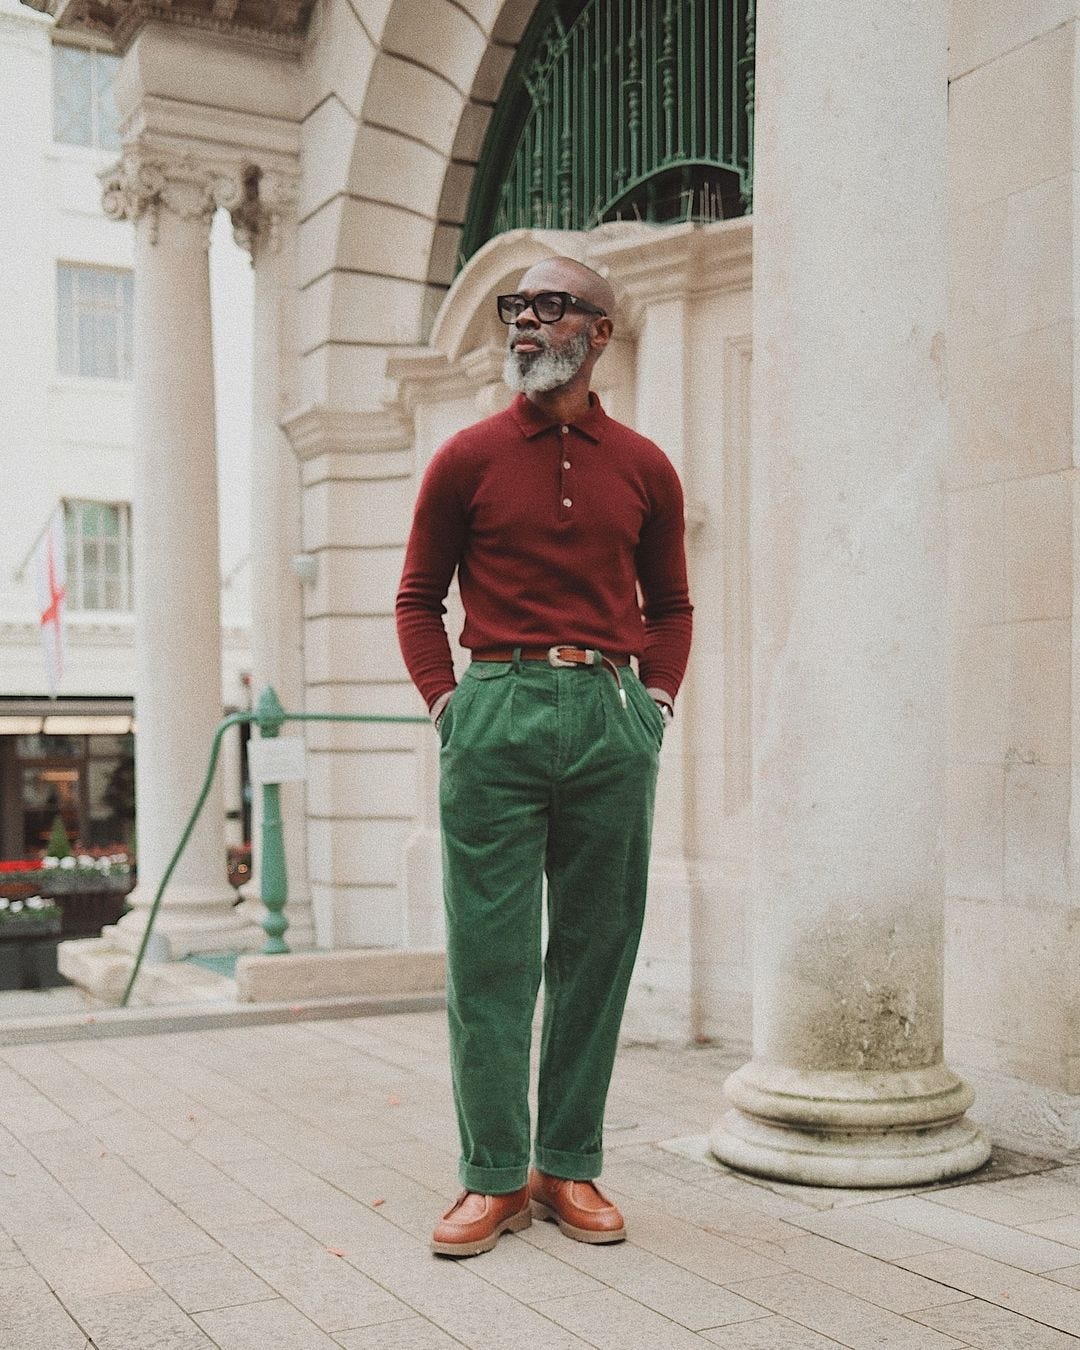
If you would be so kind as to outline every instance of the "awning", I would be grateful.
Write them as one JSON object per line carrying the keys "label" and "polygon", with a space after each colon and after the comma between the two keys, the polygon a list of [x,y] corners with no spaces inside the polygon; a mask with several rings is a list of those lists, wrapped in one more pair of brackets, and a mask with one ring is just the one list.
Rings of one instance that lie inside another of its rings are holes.
{"label": "awning", "polygon": [[25,698],[0,696],[0,735],[124,735],[135,732],[134,701],[130,698]]}

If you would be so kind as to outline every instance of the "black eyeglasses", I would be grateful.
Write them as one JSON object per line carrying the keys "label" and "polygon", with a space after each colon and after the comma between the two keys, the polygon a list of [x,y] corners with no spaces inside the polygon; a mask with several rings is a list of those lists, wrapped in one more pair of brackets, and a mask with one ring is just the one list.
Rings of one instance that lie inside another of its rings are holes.
{"label": "black eyeglasses", "polygon": [[502,322],[508,324],[514,323],[526,309],[531,309],[540,323],[549,324],[557,322],[563,317],[568,306],[593,315],[607,317],[605,311],[565,291],[540,291],[530,297],[517,293],[498,295],[497,302],[499,317]]}

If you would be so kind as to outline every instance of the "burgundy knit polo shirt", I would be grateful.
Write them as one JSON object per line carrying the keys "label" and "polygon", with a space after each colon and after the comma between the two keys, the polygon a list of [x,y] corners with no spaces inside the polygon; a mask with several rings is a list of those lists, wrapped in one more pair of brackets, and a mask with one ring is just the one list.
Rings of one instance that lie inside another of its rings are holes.
{"label": "burgundy knit polo shirt", "polygon": [[439,449],[426,472],[417,501],[396,607],[399,642],[408,671],[428,706],[456,684],[442,605],[456,569],[466,617],[460,644],[472,650],[573,644],[639,658],[639,675],[646,686],[663,689],[674,699],[686,669],[692,624],[685,563],[683,497],[676,471],[656,444],[607,416],[594,393],[588,411],[577,423],[559,426],[521,394],[511,407],[456,434]]}

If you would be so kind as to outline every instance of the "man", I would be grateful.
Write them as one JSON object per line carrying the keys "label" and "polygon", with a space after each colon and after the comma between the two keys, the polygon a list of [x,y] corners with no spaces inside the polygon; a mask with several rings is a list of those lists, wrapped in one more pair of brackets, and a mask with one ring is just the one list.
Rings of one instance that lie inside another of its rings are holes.
{"label": "man", "polygon": [[[616,1242],[626,1235],[620,1211],[593,1185],[602,1167],[602,1119],[621,1018],[643,919],[658,752],[687,661],[692,627],[683,542],[683,500],[676,472],[657,446],[607,416],[589,387],[592,369],[613,334],[614,294],[600,274],[569,258],[549,258],[527,270],[516,293],[498,297],[499,315],[509,326],[505,379],[519,394],[512,407],[453,436],[435,455],[420,489],[397,602],[398,635],[405,662],[439,729],[451,1066],[461,1142],[459,1176],[465,1191],[441,1219],[431,1244],[436,1253],[461,1257],[492,1249],[502,1232],[526,1228],[534,1211],[580,1242]],[[541,974],[541,894],[547,873],[549,941],[543,959],[545,992],[533,1171],[529,1171],[530,1122],[527,1096],[532,1018]],[[455,571],[466,616],[461,641],[474,659],[457,687],[442,606]]]}

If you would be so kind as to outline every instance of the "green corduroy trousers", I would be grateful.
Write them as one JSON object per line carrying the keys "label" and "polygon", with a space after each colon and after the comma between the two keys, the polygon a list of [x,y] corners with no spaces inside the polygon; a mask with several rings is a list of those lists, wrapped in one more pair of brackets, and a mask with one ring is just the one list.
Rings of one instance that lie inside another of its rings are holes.
{"label": "green corduroy trousers", "polygon": [[[624,667],[625,709],[607,667],[555,668],[543,661],[474,662],[465,674],[441,721],[440,794],[448,962],[447,991],[453,1088],[461,1142],[459,1177],[466,1189],[488,1194],[508,1193],[525,1185],[530,1154],[529,1072],[532,1022],[542,970],[545,990],[533,1162],[540,1170],[558,1177],[587,1180],[601,1173],[603,1115],[622,1015],[643,921],[662,716],[634,673]],[[547,873],[548,942],[541,953],[542,877]]]}

